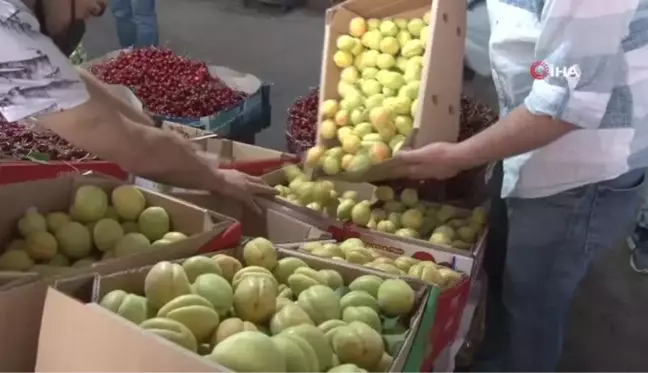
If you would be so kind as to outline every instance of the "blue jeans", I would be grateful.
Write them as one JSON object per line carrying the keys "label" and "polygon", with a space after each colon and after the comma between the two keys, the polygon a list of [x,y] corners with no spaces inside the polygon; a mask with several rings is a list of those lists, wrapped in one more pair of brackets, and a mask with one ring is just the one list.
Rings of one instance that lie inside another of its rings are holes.
{"label": "blue jeans", "polygon": [[505,201],[508,212],[508,236],[500,291],[489,288],[486,334],[474,367],[474,371],[554,371],[561,355],[565,320],[575,291],[586,273],[592,258],[602,250],[616,246],[632,228],[643,193],[644,170],[634,170],[615,179],[577,188],[544,198],[530,199],[509,198]]}
{"label": "blue jeans", "polygon": [[155,7],[155,0],[110,0],[110,7],[116,22],[117,34],[121,48],[134,47],[158,46],[159,42],[157,17]]}

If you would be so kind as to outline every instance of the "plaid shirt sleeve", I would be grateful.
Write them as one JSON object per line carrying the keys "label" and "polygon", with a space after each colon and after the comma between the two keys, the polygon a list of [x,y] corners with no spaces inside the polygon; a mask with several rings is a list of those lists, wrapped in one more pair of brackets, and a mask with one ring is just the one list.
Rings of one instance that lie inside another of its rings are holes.
{"label": "plaid shirt sleeve", "polygon": [[543,61],[548,65],[561,70],[577,65],[580,71],[580,77],[570,78],[551,76],[541,80],[535,80],[531,91],[523,103],[531,113],[539,115],[548,115],[554,118],[568,122],[582,128],[595,129],[599,127],[604,116],[614,88],[626,83],[627,68],[622,43],[629,33],[629,26],[639,5],[639,0],[545,0],[540,19],[541,31],[536,45],[535,54],[536,60]]}

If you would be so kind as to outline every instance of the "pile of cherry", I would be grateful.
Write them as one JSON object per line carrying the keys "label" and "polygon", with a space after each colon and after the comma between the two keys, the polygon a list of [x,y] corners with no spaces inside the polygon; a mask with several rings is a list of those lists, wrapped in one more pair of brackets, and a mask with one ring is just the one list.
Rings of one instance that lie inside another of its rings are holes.
{"label": "pile of cherry", "polygon": [[288,111],[287,131],[286,134],[288,150],[294,153],[299,154],[305,151],[314,145],[316,141],[318,108],[319,98],[319,89],[315,88],[310,90],[309,94],[298,99]]}
{"label": "pile of cherry", "polygon": [[49,160],[74,162],[96,160],[97,156],[90,154],[83,150],[75,147],[51,131],[35,130],[32,125],[20,123],[10,123],[5,121],[0,118],[0,149],[2,156],[17,159],[23,159],[29,156],[37,157],[34,155],[38,153],[48,156]]}
{"label": "pile of cherry", "polygon": [[233,90],[216,77],[210,75],[208,67],[204,62],[195,61],[176,54],[170,49],[152,47],[123,51],[117,56],[102,63],[93,65],[90,70],[93,74],[106,83],[124,85],[130,88],[141,101],[146,109],[151,113],[162,116],[182,118],[196,118],[210,116],[232,107],[246,98],[246,94]]}

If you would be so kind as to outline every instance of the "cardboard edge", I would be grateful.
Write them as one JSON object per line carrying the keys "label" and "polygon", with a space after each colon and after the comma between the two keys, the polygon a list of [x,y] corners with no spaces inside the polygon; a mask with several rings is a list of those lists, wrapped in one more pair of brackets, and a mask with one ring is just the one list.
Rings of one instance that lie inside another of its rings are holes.
{"label": "cardboard edge", "polygon": [[[188,371],[195,372],[228,371],[222,367],[214,364],[162,338],[156,338],[137,326],[95,304],[84,304],[52,288],[48,288],[46,296],[35,371],[96,371],[101,370],[124,371],[134,370],[132,365],[128,370],[128,356],[136,350],[139,358],[152,363],[148,371]],[[94,336],[95,340],[103,340],[107,343],[87,343],[88,333],[99,333],[100,330],[101,337]],[[112,350],[113,354],[105,354],[105,349]],[[111,341],[120,341],[120,343],[108,343]],[[83,352],[79,357],[79,350]]]}

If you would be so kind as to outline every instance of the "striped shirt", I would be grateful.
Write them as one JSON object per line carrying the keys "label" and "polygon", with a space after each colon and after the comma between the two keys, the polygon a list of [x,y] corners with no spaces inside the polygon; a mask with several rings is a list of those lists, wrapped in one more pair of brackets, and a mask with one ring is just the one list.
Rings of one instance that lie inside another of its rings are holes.
{"label": "striped shirt", "polygon": [[69,61],[54,44],[51,39],[40,33],[39,23],[30,10],[19,0],[0,0],[0,115],[5,121],[13,122],[29,117],[73,108],[86,102],[90,98],[84,84]]}
{"label": "striped shirt", "polygon": [[[648,167],[648,0],[487,0],[491,27],[490,51],[493,77],[498,93],[502,115],[523,104],[532,114],[545,115],[574,124],[578,128],[548,145],[525,154],[506,159],[504,163],[505,174],[502,195],[506,197],[537,198],[551,195],[580,186],[614,178],[630,170]],[[540,79],[532,79],[530,68],[535,61],[544,61],[547,65],[563,70],[571,66],[579,66],[580,77],[571,80],[559,74]]]}

